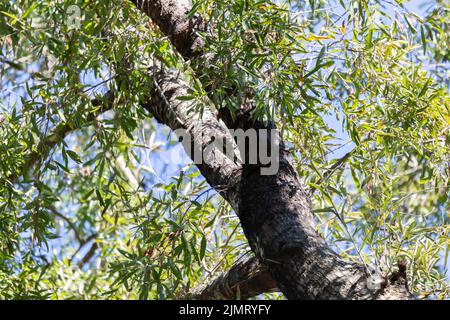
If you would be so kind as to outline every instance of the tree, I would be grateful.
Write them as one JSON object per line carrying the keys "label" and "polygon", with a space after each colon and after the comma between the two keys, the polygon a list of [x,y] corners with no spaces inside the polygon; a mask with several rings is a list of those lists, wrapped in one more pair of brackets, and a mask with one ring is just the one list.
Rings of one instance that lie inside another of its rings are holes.
{"label": "tree", "polygon": [[[450,6],[441,0],[431,4],[418,16],[405,4],[380,0],[322,1],[294,1],[220,0],[46,1],[20,0],[0,4],[2,112],[0,116],[0,291],[3,298],[174,298],[233,299],[259,296],[298,299],[447,299],[450,290],[446,275],[449,246],[449,141],[450,103],[448,84]],[[195,151],[205,156],[198,161]]]}

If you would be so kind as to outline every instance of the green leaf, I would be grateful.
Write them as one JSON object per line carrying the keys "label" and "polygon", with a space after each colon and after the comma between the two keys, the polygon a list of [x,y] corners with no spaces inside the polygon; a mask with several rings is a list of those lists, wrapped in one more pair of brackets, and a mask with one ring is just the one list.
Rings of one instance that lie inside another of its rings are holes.
{"label": "green leaf", "polygon": [[82,162],[78,154],[75,152],[71,150],[66,150],[67,155],[74,161],[77,163],[81,163]]}
{"label": "green leaf", "polygon": [[206,238],[203,234],[201,241],[201,244],[199,256],[200,256],[200,260],[203,260],[204,257],[206,252],[206,247],[207,243]]}
{"label": "green leaf", "polygon": [[423,54],[426,54],[427,50],[427,41],[425,35],[425,33],[423,25],[422,24],[420,28],[421,32],[421,38],[422,42]]}

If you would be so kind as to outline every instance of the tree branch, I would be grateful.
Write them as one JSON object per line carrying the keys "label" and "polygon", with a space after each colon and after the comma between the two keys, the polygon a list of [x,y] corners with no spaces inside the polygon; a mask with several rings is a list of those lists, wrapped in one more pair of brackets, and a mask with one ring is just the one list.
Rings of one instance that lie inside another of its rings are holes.
{"label": "tree branch", "polygon": [[275,281],[270,275],[266,267],[260,264],[256,257],[252,257],[236,264],[228,271],[221,274],[208,285],[201,285],[195,288],[182,299],[209,300],[218,300],[247,299],[265,293],[278,291]]}
{"label": "tree branch", "polygon": [[191,59],[200,53],[203,49],[204,43],[197,33],[206,31],[206,25],[198,15],[194,15],[189,19],[188,14],[192,7],[190,1],[168,0],[164,1],[156,0],[131,0],[139,10],[143,12],[151,18],[153,22],[157,24],[163,33],[168,36],[172,43],[180,54],[186,59]]}
{"label": "tree branch", "polygon": [[90,261],[95,254],[95,253],[98,248],[98,243],[96,242],[94,242],[88,251],[78,263],[78,267],[81,268]]}
{"label": "tree branch", "polygon": [[75,224],[67,217],[58,211],[55,206],[51,205],[50,204],[49,208],[54,215],[59,217],[67,223],[69,227],[74,233],[75,237],[80,244],[81,245],[85,243],[85,240],[81,237]]}
{"label": "tree branch", "polygon": [[[220,122],[216,118],[210,110],[214,107],[209,104],[209,99],[204,99],[203,111],[201,115],[193,109],[194,107],[191,101],[182,100],[181,98],[188,95],[188,86],[185,80],[181,79],[182,75],[169,71],[165,73],[159,72],[154,73],[155,81],[155,90],[158,92],[153,95],[147,103],[143,103],[143,107],[153,114],[158,121],[168,126],[178,134],[177,129],[183,129],[189,134],[191,141],[184,141],[183,145],[189,156],[194,160],[196,154],[203,154],[208,147],[208,156],[210,160],[204,159],[196,164],[200,171],[211,186],[229,202],[233,209],[238,210],[239,201],[238,201],[241,166],[228,157],[223,151],[218,149],[213,142],[218,138],[223,139],[230,142],[230,144],[234,144],[233,138],[227,128]],[[187,138],[181,136],[182,140]]]}
{"label": "tree branch", "polygon": [[80,127],[73,127],[69,124],[64,122],[59,124],[54,128],[51,131],[47,136],[40,141],[36,149],[38,151],[33,151],[27,155],[21,170],[7,177],[12,183],[16,182],[19,177],[23,174],[25,170],[28,170],[36,165],[36,163],[43,159],[47,158],[53,148],[58,144],[64,140],[67,135],[74,131],[91,122],[102,113],[111,109],[114,98],[114,95],[112,91],[108,91],[103,97],[102,99],[95,99],[91,100],[92,106],[103,106],[94,112],[89,113],[86,118],[86,121]]}

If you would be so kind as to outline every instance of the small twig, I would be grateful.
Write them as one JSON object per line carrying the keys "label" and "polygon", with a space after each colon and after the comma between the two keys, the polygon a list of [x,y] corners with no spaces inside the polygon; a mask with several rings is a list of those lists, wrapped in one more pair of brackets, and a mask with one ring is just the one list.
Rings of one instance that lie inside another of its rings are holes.
{"label": "small twig", "polygon": [[51,210],[53,214],[59,217],[65,221],[68,225],[70,229],[72,229],[74,233],[76,238],[80,244],[84,242],[84,241],[80,235],[79,234],[78,230],[75,225],[69,218],[62,214],[52,205],[49,209]]}

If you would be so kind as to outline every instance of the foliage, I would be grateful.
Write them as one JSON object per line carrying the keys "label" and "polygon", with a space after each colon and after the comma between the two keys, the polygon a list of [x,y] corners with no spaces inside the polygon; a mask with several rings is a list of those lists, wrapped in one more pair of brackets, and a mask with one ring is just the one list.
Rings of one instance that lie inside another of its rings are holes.
{"label": "foliage", "polygon": [[[204,34],[209,61],[199,79],[152,22],[127,1],[96,1],[84,0],[50,1],[20,0],[0,3],[0,76],[2,89],[0,107],[0,298],[97,299],[107,298],[154,299],[176,298],[225,270],[250,252],[235,214],[188,162],[172,134],[155,122],[139,105],[140,98],[147,97],[153,84],[150,70],[154,67],[179,69],[193,78],[190,99],[198,100],[210,89],[215,105],[227,108],[233,113],[249,98],[256,104],[255,117],[277,121],[293,156],[298,173],[311,190],[318,229],[330,245],[348,259],[357,261],[386,274],[400,258],[408,260],[409,288],[421,298],[446,299],[450,293],[448,281],[449,226],[450,104],[449,86],[450,6],[444,1],[436,1],[416,15],[405,1],[361,0],[321,0],[276,2],[249,0],[219,1],[197,0],[192,7],[213,27],[214,34]],[[114,91],[113,101],[108,101],[108,91]]]}

